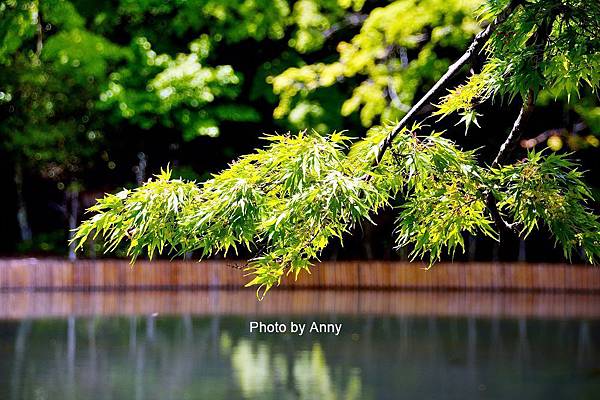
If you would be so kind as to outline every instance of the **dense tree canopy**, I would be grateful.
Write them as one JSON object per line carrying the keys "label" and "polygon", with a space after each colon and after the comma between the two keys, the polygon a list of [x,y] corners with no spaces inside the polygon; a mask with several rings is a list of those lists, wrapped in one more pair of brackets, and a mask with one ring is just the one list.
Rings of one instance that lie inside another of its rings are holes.
{"label": "dense tree canopy", "polygon": [[[569,257],[580,252],[593,263],[600,254],[600,225],[592,210],[594,193],[571,156],[559,151],[592,148],[599,145],[600,119],[597,91],[600,80],[600,4],[574,0],[428,0],[366,1],[362,0],[234,1],[198,0],[101,2],[54,0],[0,2],[0,133],[3,137],[3,150],[13,167],[21,237],[29,241],[24,179],[52,181],[66,196],[63,207],[72,222],[78,214],[79,194],[126,184],[130,189],[105,197],[92,207],[94,215],[78,229],[75,239],[80,245],[100,233],[110,251],[125,248],[129,256],[196,253],[203,256],[239,251],[254,255],[247,266],[259,288],[268,289],[286,274],[307,270],[333,240],[345,240],[354,229],[393,207],[395,245],[432,262],[465,247],[466,237],[479,235],[496,240],[514,235],[523,238],[540,229],[551,234]],[[265,132],[266,146],[231,163],[230,167],[198,184],[192,181],[258,143],[259,132]],[[138,188],[131,188],[130,167],[135,167],[137,184],[143,183],[148,153],[153,166],[172,165]],[[531,121],[536,112],[547,116],[548,124]],[[290,129],[299,134],[273,134]]]}

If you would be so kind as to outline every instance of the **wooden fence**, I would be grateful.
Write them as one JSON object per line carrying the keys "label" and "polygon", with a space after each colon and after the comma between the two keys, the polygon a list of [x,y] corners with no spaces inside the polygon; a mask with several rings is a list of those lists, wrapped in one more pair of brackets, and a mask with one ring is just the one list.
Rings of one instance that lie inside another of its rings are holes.
{"label": "wooden fence", "polygon": [[[592,266],[557,264],[441,263],[426,271],[421,264],[396,262],[357,262],[324,262],[316,265],[311,274],[302,273],[296,282],[291,276],[283,281],[282,286],[287,288],[310,289],[412,289],[445,290],[542,291],[600,292],[600,268]],[[157,261],[151,262],[141,261],[131,267],[126,260],[102,260],[69,262],[62,260],[29,259],[0,260],[0,290],[114,290],[147,289],[240,288],[250,279],[240,270],[235,268],[232,261],[179,262]]]}

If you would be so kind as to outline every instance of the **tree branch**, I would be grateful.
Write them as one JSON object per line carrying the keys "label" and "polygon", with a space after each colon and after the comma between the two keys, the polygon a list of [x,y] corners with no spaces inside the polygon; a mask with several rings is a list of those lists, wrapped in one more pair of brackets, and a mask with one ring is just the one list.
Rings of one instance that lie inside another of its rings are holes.
{"label": "tree branch", "polygon": [[[521,136],[524,127],[533,112],[535,101],[535,93],[532,87],[530,88],[524,100],[518,115],[509,134],[501,146],[491,166],[494,168],[498,167],[503,160],[511,152]],[[554,15],[551,18],[544,21],[528,41],[527,46],[535,46],[535,52],[532,65],[533,70],[537,70],[544,54],[554,21]],[[508,223],[502,216],[497,206],[497,201],[494,195],[490,192],[487,193],[487,206],[496,224],[500,230],[512,231],[519,234],[515,223]]]}
{"label": "tree branch", "polygon": [[[527,97],[523,104],[510,132],[508,136],[501,146],[499,151],[492,164],[494,168],[499,166],[501,161],[508,153],[519,139],[521,135],[523,126],[526,123],[533,111],[534,105],[534,93],[532,89],[529,89]],[[499,230],[512,231],[518,234],[515,224],[508,223],[502,216],[497,206],[497,201],[494,195],[490,192],[487,193],[486,204],[495,223]]]}
{"label": "tree branch", "polygon": [[523,127],[529,119],[534,109],[534,94],[532,89],[529,89],[527,96],[524,102],[509,134],[501,146],[492,164],[492,167],[498,167],[503,158],[511,151],[513,147],[520,138],[521,136]]}
{"label": "tree branch", "polygon": [[398,124],[396,124],[381,145],[373,162],[373,166],[377,166],[395,138],[402,129],[411,123],[415,122],[416,117],[423,108],[434,98],[438,97],[448,82],[471,58],[474,54],[478,54],[496,29],[502,23],[511,15],[515,8],[521,4],[524,0],[513,0],[509,4],[484,30],[477,34],[467,50],[459,59],[450,66],[446,72],[435,84],[408,112]]}
{"label": "tree branch", "polygon": [[[508,154],[520,137],[522,132],[523,127],[528,120],[534,109],[534,94],[533,89],[529,89],[527,96],[508,136],[501,146],[499,151],[492,164],[493,168],[498,167],[503,158]],[[488,209],[500,233],[502,230],[507,231],[512,231],[518,234],[519,233],[514,223],[510,224],[503,218],[498,208],[496,197],[490,192],[487,193],[486,203]]]}
{"label": "tree branch", "polygon": [[[528,92],[518,115],[508,136],[502,144],[492,164],[492,168],[499,166],[503,159],[508,155],[520,138],[522,133],[523,127],[529,119],[534,109],[535,97],[535,93],[533,88],[529,88]],[[552,29],[555,17],[553,14],[551,18],[545,19],[528,41],[527,46],[535,46],[535,51],[532,62],[532,70],[538,70],[540,62],[543,60],[545,51]]]}

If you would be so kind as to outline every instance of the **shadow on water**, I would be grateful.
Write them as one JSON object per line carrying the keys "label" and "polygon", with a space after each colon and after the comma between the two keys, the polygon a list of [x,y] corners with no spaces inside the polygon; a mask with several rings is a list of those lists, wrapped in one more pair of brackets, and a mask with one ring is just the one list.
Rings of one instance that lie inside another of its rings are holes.
{"label": "shadow on water", "polygon": [[[597,296],[590,295],[457,292],[276,291],[263,302],[257,303],[251,291],[198,291],[164,292],[143,291],[76,293],[13,292],[0,294],[0,399],[410,399],[521,398],[534,399],[595,399],[600,387],[600,317]],[[249,325],[253,320],[303,323],[322,322],[343,324],[340,335],[312,333],[296,334],[271,334],[250,332]]]}

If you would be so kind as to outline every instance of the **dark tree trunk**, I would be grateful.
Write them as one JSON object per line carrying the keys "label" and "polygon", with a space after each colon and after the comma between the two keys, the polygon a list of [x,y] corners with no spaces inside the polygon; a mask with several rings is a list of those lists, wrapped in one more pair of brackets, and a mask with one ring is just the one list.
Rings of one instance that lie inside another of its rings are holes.
{"label": "dark tree trunk", "polygon": [[[79,210],[79,200],[80,190],[77,184],[72,184],[70,188],[66,192],[66,206],[68,222],[69,234],[69,240],[73,237],[74,231],[77,227],[78,218]],[[76,254],[75,250],[76,246],[76,243],[70,241],[69,246],[69,254],[68,256],[69,260],[76,260]]]}
{"label": "dark tree trunk", "polygon": [[133,168],[135,173],[137,186],[141,186],[145,181],[146,177],[147,155],[143,152],[139,152],[137,156],[138,158],[138,164]]}
{"label": "dark tree trunk", "polygon": [[32,240],[32,233],[28,218],[26,204],[23,191],[23,175],[22,166],[19,161],[15,164],[14,179],[16,189],[17,203],[17,219],[19,227],[20,233],[20,237],[22,242],[28,242]]}

